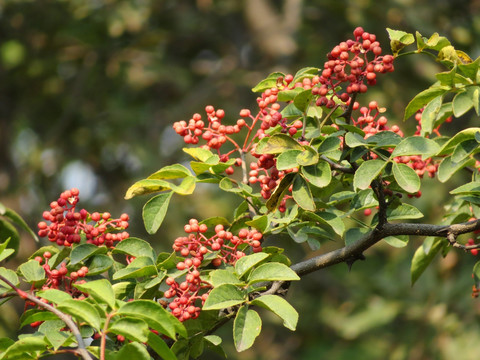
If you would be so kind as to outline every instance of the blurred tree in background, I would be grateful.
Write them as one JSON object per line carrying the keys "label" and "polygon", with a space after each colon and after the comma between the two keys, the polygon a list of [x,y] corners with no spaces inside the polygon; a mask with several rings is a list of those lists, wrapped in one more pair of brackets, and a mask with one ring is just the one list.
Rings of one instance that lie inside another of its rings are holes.
{"label": "blurred tree in background", "polygon": [[[154,247],[168,250],[187,218],[218,215],[231,204],[227,196],[213,198],[208,185],[196,193],[197,200],[175,198],[166,222],[155,237],[147,237],[140,220],[142,200],[125,202],[122,197],[129,185],[166,164],[182,160],[182,141],[170,128],[174,121],[188,118],[209,104],[224,109],[233,123],[239,110],[256,102],[250,88],[272,71],[294,72],[303,66],[321,66],[329,50],[359,26],[376,35],[386,50],[388,42],[385,27],[430,34],[438,32],[475,57],[479,56],[480,1],[415,0],[357,1],[283,0],[201,0],[191,1],[157,0],[120,1],[112,0],[0,1],[0,200],[26,217],[32,226],[41,218],[41,209],[62,190],[75,186],[81,190],[83,206],[93,205],[131,214],[133,221],[132,233],[150,239]],[[300,317],[299,330],[292,334],[276,326],[264,331],[255,348],[234,356],[244,359],[478,359],[480,304],[469,298],[471,263],[460,263],[454,253],[429,271],[411,288],[408,268],[416,243],[408,251],[384,251],[381,246],[367,252],[367,261],[355,264],[356,272],[349,273],[346,266],[341,265],[311,275],[302,284],[304,291],[292,291],[292,304],[307,316]],[[402,119],[404,107],[413,96],[430,83],[437,68],[431,61],[415,59],[415,67],[408,58],[397,62],[395,73],[379,82],[369,95],[388,108],[388,119]],[[419,208],[433,218],[449,189],[438,186],[422,195]],[[19,325],[14,311],[0,314],[0,335],[9,336]],[[22,243],[19,257],[26,256],[36,245],[29,239]],[[304,254],[291,251],[292,260],[301,259]],[[398,124],[406,130],[413,129],[415,123]],[[282,245],[288,247],[289,239],[284,239]],[[454,123],[447,131],[455,133]],[[463,121],[479,121],[466,117]]]}

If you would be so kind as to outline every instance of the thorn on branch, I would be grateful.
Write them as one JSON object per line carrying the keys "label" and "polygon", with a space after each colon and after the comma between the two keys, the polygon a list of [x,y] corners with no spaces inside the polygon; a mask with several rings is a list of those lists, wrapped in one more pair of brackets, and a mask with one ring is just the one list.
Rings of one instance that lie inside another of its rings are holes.
{"label": "thorn on branch", "polygon": [[362,252],[361,254],[356,254],[353,256],[345,260],[346,265],[347,264],[349,271],[351,271],[353,264],[358,260],[362,260],[362,261],[366,259]]}

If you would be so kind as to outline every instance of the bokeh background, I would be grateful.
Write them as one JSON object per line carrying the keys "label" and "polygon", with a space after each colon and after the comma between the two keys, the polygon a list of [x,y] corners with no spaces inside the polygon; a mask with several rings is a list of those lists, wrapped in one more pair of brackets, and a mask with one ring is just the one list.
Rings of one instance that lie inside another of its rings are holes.
{"label": "bokeh background", "polygon": [[[191,197],[174,196],[165,222],[156,235],[149,236],[142,226],[141,209],[147,198],[124,201],[124,192],[135,181],[147,176],[163,166],[188,159],[181,150],[184,144],[171,128],[172,122],[188,119],[209,104],[225,109],[228,121],[235,122],[240,108],[254,108],[256,96],[249,89],[272,71],[292,73],[304,66],[322,66],[327,52],[338,43],[350,37],[354,28],[360,26],[377,36],[386,52],[388,45],[386,27],[412,32],[417,30],[427,37],[437,31],[474,58],[480,56],[480,0],[414,0],[244,0],[94,0],[32,1],[0,0],[0,202],[20,213],[33,228],[40,219],[42,211],[65,189],[77,186],[81,192],[81,205],[91,211],[129,212],[132,219],[130,233],[150,241],[157,250],[168,251],[174,238],[182,234],[183,225],[190,217],[230,216],[233,199],[209,186],[199,187]],[[414,238],[406,248],[396,249],[380,244],[366,253],[367,261],[356,263],[351,271],[343,264],[309,275],[290,288],[289,299],[300,312],[298,330],[294,334],[282,327],[279,320],[264,313],[264,330],[251,350],[238,354],[234,351],[230,324],[220,331],[230,359],[410,359],[478,359],[480,355],[480,301],[470,298],[473,256],[451,251],[444,260],[438,259],[412,288],[410,282],[410,260],[422,239]],[[405,106],[414,95],[431,84],[440,66],[427,57],[403,57],[396,64],[396,71],[380,79],[363,100],[375,99],[386,108],[390,121],[397,120],[405,132],[412,131],[415,121],[400,124]],[[457,175],[451,182],[441,185],[427,179],[422,186],[423,196],[414,203],[426,213],[426,221],[438,222],[450,190],[466,180]],[[0,336],[17,336],[19,304],[3,305],[0,314]],[[9,268],[24,260],[38,245],[23,232],[18,258],[6,264]],[[292,241],[281,240],[292,260],[297,261],[312,254]],[[478,119],[469,114],[460,121],[478,123]],[[453,122],[444,134],[453,134],[456,126]],[[342,245],[333,243],[319,252]]]}

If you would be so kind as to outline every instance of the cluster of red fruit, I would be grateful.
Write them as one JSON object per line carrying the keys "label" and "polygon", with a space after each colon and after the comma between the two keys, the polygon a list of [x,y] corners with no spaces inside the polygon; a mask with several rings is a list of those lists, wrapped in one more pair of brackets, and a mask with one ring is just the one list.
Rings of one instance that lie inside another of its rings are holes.
{"label": "cluster of red fruit", "polygon": [[[112,219],[110,213],[106,212],[101,214],[97,212],[90,214],[84,208],[79,211],[74,211],[79,200],[79,189],[73,188],[62,193],[57,201],[53,201],[50,205],[51,210],[43,213],[44,220],[50,221],[50,226],[44,221],[38,223],[38,235],[41,237],[48,237],[49,241],[55,242],[60,246],[70,246],[75,243],[79,243],[84,235],[87,243],[91,243],[98,246],[104,245],[108,247],[113,247],[115,241],[120,241],[129,237],[128,233],[124,231],[117,233],[110,232],[116,230],[116,231],[125,230],[128,226],[129,215],[123,213],[119,219]],[[94,221],[94,225],[89,223]]]}
{"label": "cluster of red fruit", "polygon": [[[82,278],[85,277],[88,272],[88,267],[84,266],[75,271],[69,271],[64,261],[57,268],[52,269],[48,262],[52,255],[50,251],[45,251],[41,256],[37,256],[33,259],[41,264],[42,264],[47,280],[42,286],[41,290],[56,289],[60,289],[69,294],[74,298],[84,299],[86,295],[74,287],[73,284],[81,284],[86,282]],[[25,311],[29,307],[38,307],[35,303],[27,300],[25,304]],[[29,324],[33,327],[37,327],[44,321],[36,321]],[[46,303],[49,302],[45,299],[40,299]],[[32,290],[35,288],[32,285]]]}
{"label": "cluster of red fruit", "polygon": [[[380,115],[384,110],[378,107],[377,101],[371,101],[368,107],[361,107],[359,110],[359,106],[356,101],[353,106],[353,111],[358,109],[361,115],[356,119],[352,118],[353,124],[361,129],[365,132],[365,139],[379,132],[389,130],[403,137],[403,133],[397,125],[390,127],[387,124],[388,121],[386,117]],[[426,171],[429,177],[434,177],[438,169],[438,164],[431,158],[423,160],[421,156],[413,155],[415,156],[400,156],[393,159],[395,162],[405,164],[413,169],[422,178]],[[376,159],[378,156],[373,152],[369,154],[372,159]],[[421,113],[417,113],[416,120],[420,121],[421,117]],[[420,134],[418,128],[417,130],[416,136]],[[388,150],[393,153],[393,148]]]}
{"label": "cluster of red fruit", "polygon": [[188,236],[178,238],[174,241],[173,249],[186,259],[180,262],[176,266],[179,271],[187,270],[184,281],[178,283],[174,277],[166,278],[166,284],[171,287],[163,294],[166,299],[173,299],[168,306],[174,315],[181,321],[198,318],[201,308],[195,304],[199,300],[203,305],[208,297],[208,291],[212,288],[209,283],[201,279],[200,273],[198,269],[207,254],[211,254],[215,258],[210,262],[217,267],[223,264],[233,265],[240,258],[246,255],[244,251],[246,247],[251,246],[254,253],[262,251],[261,241],[263,235],[256,230],[240,229],[237,235],[225,230],[223,225],[215,225],[215,234],[211,236],[204,235],[209,231],[207,225],[201,224],[195,219],[190,219],[184,229]]}
{"label": "cluster of red fruit", "polygon": [[239,132],[246,124],[244,119],[238,119],[236,125],[223,125],[221,122],[225,115],[225,111],[221,109],[215,110],[214,106],[208,105],[205,109],[207,116],[208,124],[206,127],[201,115],[197,113],[192,116],[188,123],[184,120],[174,123],[173,126],[175,132],[184,138],[185,143],[190,144],[197,144],[200,136],[207,141],[208,148],[215,149],[219,149],[228,140],[232,140],[227,136]]}
{"label": "cluster of red fruit", "polygon": [[[350,39],[335,46],[328,55],[328,59],[325,63],[319,81],[323,85],[312,88],[312,93],[320,96],[317,100],[317,105],[332,108],[335,106],[335,100],[326,96],[331,92],[333,96],[346,103],[350,100],[353,93],[365,93],[368,89],[367,85],[375,85],[377,73],[385,73],[394,71],[393,61],[394,59],[392,55],[386,55],[382,56],[382,50],[378,41],[376,41],[376,36],[364,31],[362,27],[357,27],[353,32],[355,40]],[[348,83],[344,92],[339,94],[337,88],[343,83]],[[369,53],[372,53],[374,57],[370,61],[368,58]]]}

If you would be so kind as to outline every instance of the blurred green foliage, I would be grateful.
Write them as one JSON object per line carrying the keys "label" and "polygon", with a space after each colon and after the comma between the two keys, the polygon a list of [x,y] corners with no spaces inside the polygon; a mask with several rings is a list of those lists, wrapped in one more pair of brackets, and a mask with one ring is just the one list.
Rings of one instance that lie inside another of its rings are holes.
{"label": "blurred green foliage", "polygon": [[[150,240],[156,248],[168,249],[188,218],[226,215],[232,203],[228,195],[216,196],[208,185],[198,189],[193,197],[175,197],[165,223],[155,237],[148,237],[140,220],[142,199],[127,202],[122,198],[128,186],[165,165],[183,159],[181,139],[171,129],[172,122],[188,118],[209,104],[225,109],[229,119],[234,123],[241,108],[252,107],[256,99],[249,89],[270,72],[279,70],[292,73],[304,66],[322,66],[327,52],[335,45],[349,37],[355,27],[360,26],[377,35],[384,48],[388,47],[386,27],[429,35],[437,31],[475,58],[479,55],[480,1],[412,0],[348,0],[344,1],[298,0],[268,1],[205,0],[187,1],[163,0],[100,0],[26,1],[0,0],[0,200],[26,217],[32,227],[40,219],[42,210],[65,188],[75,186],[81,189],[82,206],[119,214],[127,210],[133,218],[131,233]],[[410,260],[421,239],[414,239],[407,248],[394,250],[386,245],[367,251],[367,261],[354,264],[351,273],[344,264],[312,274],[291,289],[290,299],[300,313],[299,329],[294,334],[278,326],[278,319],[272,318],[270,328],[265,330],[254,348],[238,355],[231,347],[230,359],[478,359],[480,302],[469,298],[470,274],[474,258],[454,251],[427,271],[414,286],[410,287]],[[414,57],[398,61],[395,72],[379,81],[363,101],[373,99],[386,108],[389,120],[402,119],[405,106],[415,93],[430,85],[439,66],[427,58]],[[430,217],[424,221],[437,222],[448,191],[459,185],[460,178],[444,185],[423,184],[424,196],[416,203]],[[0,335],[14,334],[18,321],[12,311],[3,311],[0,317]],[[278,239],[276,245],[285,246],[292,260],[300,260],[306,254],[287,239]],[[26,256],[35,245],[26,235],[18,256]],[[399,124],[406,131],[413,130],[414,123]],[[453,122],[446,131],[453,135],[456,126]],[[479,121],[468,114],[461,121]]]}

